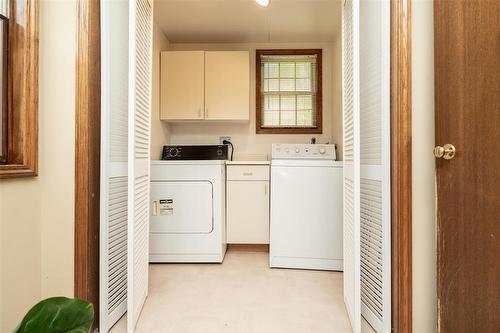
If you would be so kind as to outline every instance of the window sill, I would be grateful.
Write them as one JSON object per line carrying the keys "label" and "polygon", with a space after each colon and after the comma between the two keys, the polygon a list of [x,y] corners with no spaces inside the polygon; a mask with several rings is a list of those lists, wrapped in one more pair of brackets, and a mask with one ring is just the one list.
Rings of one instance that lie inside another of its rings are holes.
{"label": "window sill", "polygon": [[259,134],[322,134],[323,132],[321,127],[311,128],[285,128],[287,127],[279,128],[271,128],[267,127],[269,128],[257,128],[256,133]]}

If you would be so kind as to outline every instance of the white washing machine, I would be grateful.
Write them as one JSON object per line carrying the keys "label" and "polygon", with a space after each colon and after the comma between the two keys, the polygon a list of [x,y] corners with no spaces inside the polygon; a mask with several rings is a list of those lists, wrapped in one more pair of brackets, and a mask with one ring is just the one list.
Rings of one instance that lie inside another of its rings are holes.
{"label": "white washing machine", "polygon": [[225,160],[183,160],[181,161],[153,161],[151,165],[151,208],[150,231],[150,262],[162,263],[175,262],[222,262],[226,251],[225,232]]}
{"label": "white washing machine", "polygon": [[342,231],[343,215],[342,188],[343,170],[342,162],[335,161],[336,157],[335,145],[312,144],[308,145],[276,144],[272,146],[271,179],[271,209],[270,232],[270,267],[328,270],[343,271],[343,235]]}

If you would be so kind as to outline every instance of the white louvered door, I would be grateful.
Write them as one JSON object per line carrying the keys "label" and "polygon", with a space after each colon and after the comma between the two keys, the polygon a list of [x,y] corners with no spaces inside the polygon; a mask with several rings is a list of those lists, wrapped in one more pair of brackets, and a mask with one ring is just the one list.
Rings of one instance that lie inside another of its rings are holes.
{"label": "white louvered door", "polygon": [[101,5],[101,145],[100,244],[100,332],[106,333],[127,310],[127,245],[128,155],[128,45],[129,41],[128,32],[129,9],[128,0],[120,0],[114,1],[102,0]]}
{"label": "white louvered door", "polygon": [[344,300],[353,331],[359,333],[361,329],[360,300],[360,172],[360,164],[359,159],[360,155],[359,88],[359,1],[353,0],[345,0],[342,12],[342,52],[343,62],[342,66],[343,94],[342,106],[343,110],[344,177],[343,185],[344,207],[344,235],[343,239],[344,267]]}
{"label": "white louvered door", "polygon": [[152,7],[150,1],[145,0],[130,1],[130,13],[129,20],[130,34],[129,73],[129,139],[128,152],[129,156],[128,173],[130,175],[128,183],[128,205],[129,209],[128,238],[128,279],[129,283],[128,294],[128,332],[134,332],[139,317],[148,293],[148,253],[149,231],[149,200],[150,174],[150,132],[152,69]]}
{"label": "white louvered door", "polygon": [[360,170],[361,258],[361,314],[377,332],[391,332],[391,284],[390,187],[390,4],[388,0],[380,1],[360,0],[360,160],[361,166]]}

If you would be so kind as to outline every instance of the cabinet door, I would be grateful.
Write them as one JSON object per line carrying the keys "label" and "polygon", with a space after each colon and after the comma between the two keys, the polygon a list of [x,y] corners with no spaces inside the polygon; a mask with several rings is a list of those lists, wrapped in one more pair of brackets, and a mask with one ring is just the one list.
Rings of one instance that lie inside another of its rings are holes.
{"label": "cabinet door", "polygon": [[225,120],[248,121],[249,117],[250,63],[248,51],[214,51],[205,53],[205,118],[209,120]]}
{"label": "cabinet door", "polygon": [[268,181],[227,181],[227,242],[235,244],[269,244],[269,185]]}
{"label": "cabinet door", "polygon": [[169,51],[161,53],[161,120],[198,120],[204,118],[204,51]]}

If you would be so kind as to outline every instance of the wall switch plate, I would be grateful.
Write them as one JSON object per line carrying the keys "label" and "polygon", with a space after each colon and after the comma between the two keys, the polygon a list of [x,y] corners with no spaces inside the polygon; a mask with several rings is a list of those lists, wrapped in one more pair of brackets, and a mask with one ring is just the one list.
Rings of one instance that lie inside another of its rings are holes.
{"label": "wall switch plate", "polygon": [[230,142],[231,142],[231,137],[229,136],[220,136],[219,139],[219,144],[223,144],[223,141],[226,140]]}

